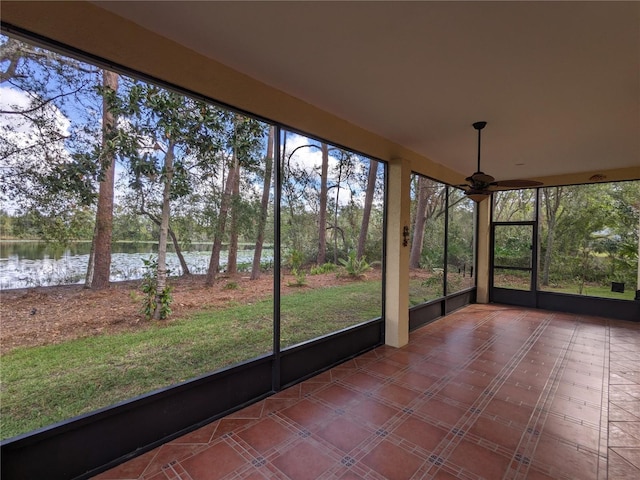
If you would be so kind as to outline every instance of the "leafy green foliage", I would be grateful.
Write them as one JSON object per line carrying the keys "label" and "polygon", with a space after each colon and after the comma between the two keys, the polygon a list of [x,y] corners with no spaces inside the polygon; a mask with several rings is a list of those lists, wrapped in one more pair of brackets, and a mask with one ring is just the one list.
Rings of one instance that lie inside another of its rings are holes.
{"label": "leafy green foliage", "polygon": [[237,282],[233,281],[230,281],[226,283],[223,288],[226,290],[237,290],[238,288],[239,287]]}
{"label": "leafy green foliage", "polygon": [[295,281],[291,281],[287,284],[290,286],[300,287],[306,285],[306,272],[303,267],[304,261],[304,254],[300,251],[294,249],[290,251],[287,260],[287,265],[290,269],[295,278]]}
{"label": "leafy green foliage", "polygon": [[315,266],[310,269],[310,274],[313,275],[319,275],[333,272],[336,270],[337,266],[332,263],[328,262],[321,265]]}
{"label": "leafy green foliage", "polygon": [[152,256],[147,259],[143,259],[144,271],[140,288],[143,294],[142,306],[141,310],[147,320],[152,318],[159,303],[160,309],[160,319],[165,319],[171,314],[171,310],[170,306],[172,301],[171,289],[172,289],[168,284],[158,296],[157,290],[158,284],[158,267],[157,258]]}
{"label": "leafy green foliage", "polygon": [[366,260],[365,256],[358,258],[356,252],[352,250],[348,255],[347,259],[339,259],[340,263],[343,265],[344,269],[349,276],[358,278],[364,276],[365,273],[372,268],[370,264]]}

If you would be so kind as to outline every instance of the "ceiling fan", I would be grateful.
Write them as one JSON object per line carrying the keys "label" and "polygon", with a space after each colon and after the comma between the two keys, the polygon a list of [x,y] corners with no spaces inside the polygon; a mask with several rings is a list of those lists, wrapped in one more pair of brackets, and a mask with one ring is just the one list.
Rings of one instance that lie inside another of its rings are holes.
{"label": "ceiling fan", "polygon": [[473,174],[465,179],[468,183],[459,186],[465,190],[465,195],[477,202],[479,202],[490,196],[493,191],[512,188],[528,188],[542,185],[542,182],[530,180],[523,180],[519,179],[496,181],[494,177],[483,172],[480,169],[481,137],[481,130],[486,126],[487,122],[482,121],[476,122],[472,125],[478,132],[478,156],[477,171]]}

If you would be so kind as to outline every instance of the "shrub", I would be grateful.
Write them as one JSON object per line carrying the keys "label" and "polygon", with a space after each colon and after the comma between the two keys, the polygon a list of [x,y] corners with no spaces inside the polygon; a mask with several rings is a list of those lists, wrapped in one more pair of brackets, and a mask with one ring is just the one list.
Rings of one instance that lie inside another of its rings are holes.
{"label": "shrub", "polygon": [[311,275],[317,275],[334,272],[335,271],[337,267],[335,264],[331,263],[325,263],[325,264],[312,267],[310,271]]}
{"label": "shrub", "polygon": [[[173,289],[167,285],[158,297],[157,294],[157,273],[158,267],[157,262],[157,258],[151,256],[147,259],[142,259],[144,266],[144,270],[142,279],[141,288],[143,294],[142,305],[142,312],[147,320],[152,318],[157,306],[157,301],[160,301],[160,318],[165,319],[170,315],[171,311],[170,305],[172,301],[171,290]],[[168,270],[167,275],[170,275]]]}
{"label": "shrub", "polygon": [[366,262],[366,257],[364,256],[358,259],[356,253],[353,249],[348,255],[347,259],[341,259],[339,260],[347,274],[352,277],[361,277],[371,268],[370,264]]}

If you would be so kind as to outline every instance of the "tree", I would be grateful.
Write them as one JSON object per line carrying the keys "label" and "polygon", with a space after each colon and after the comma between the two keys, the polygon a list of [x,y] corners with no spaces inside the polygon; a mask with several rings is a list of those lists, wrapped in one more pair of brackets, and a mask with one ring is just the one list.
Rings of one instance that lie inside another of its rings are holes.
{"label": "tree", "polygon": [[320,183],[320,205],[318,219],[318,252],[316,262],[319,266],[326,262],[326,220],[327,208],[328,186],[328,145],[325,143],[321,143],[321,149],[322,157]]}
{"label": "tree", "polygon": [[[436,182],[423,176],[418,176],[418,187],[413,228],[413,235],[410,254],[410,268],[419,268],[425,237],[425,227],[428,219],[440,216],[444,210],[444,189],[438,189]],[[439,210],[439,213],[435,213]]]}
{"label": "tree", "polygon": [[367,181],[367,185],[363,210],[362,222],[358,239],[357,254],[357,260],[361,259],[364,254],[369,222],[374,196],[377,178],[378,162],[374,160],[370,160],[369,171]]}
{"label": "tree", "polygon": [[234,173],[234,180],[232,196],[232,200],[230,228],[230,238],[228,252],[227,269],[227,273],[232,274],[237,274],[238,270],[237,264],[238,250],[239,233],[238,231],[241,212],[240,211],[241,204],[240,197],[240,166],[238,162],[236,166],[236,170]]}
{"label": "tree", "polygon": [[541,285],[545,286],[549,286],[549,275],[554,244],[554,239],[557,221],[561,212],[560,209],[562,202],[563,187],[557,187],[553,188],[547,188],[543,189],[542,196],[544,211],[546,215],[546,228],[547,232],[546,241],[546,246],[544,256]]}
{"label": "tree", "polygon": [[257,235],[250,279],[255,280],[260,277],[261,269],[261,259],[267,218],[273,166],[273,161],[275,134],[275,127],[270,126],[265,161],[265,165],[262,194],[260,208],[260,212]]}
{"label": "tree", "polygon": [[[85,281],[85,285],[95,289],[108,288],[110,276],[112,231],[113,225],[114,192],[115,176],[115,153],[111,145],[111,138],[116,126],[116,117],[110,109],[107,101],[103,99],[102,118],[102,148],[99,160],[101,170],[95,222],[95,228]],[[114,95],[118,88],[118,74],[103,69],[103,89],[108,90]]]}
{"label": "tree", "polygon": [[116,112],[124,119],[114,136],[114,144],[119,156],[127,166],[130,179],[130,187],[144,203],[140,211],[145,212],[153,201],[154,208],[161,213],[155,214],[160,220],[158,246],[157,275],[154,318],[162,318],[166,315],[167,277],[166,253],[171,213],[171,202],[189,194],[193,188],[193,171],[201,176],[214,170],[220,148],[220,134],[223,129],[225,112],[203,102],[152,85],[130,80],[121,93],[106,92],[106,97],[112,110]]}
{"label": "tree", "polygon": [[[228,129],[223,139],[224,149],[220,153],[224,158],[222,162],[228,171],[220,204],[214,235],[212,251],[205,281],[206,285],[211,286],[215,281],[220,265],[220,256],[223,242],[226,232],[227,219],[230,209],[234,207],[233,193],[236,188],[236,183],[239,179],[241,166],[247,169],[255,169],[259,156],[258,152],[264,140],[264,124],[253,119],[236,114],[230,113],[226,125]],[[239,198],[235,205],[239,206]]]}
{"label": "tree", "polygon": [[[0,192],[6,205],[37,213],[39,218],[54,218],[64,215],[66,209],[91,206],[95,201],[96,180],[101,173],[100,166],[88,152],[100,150],[99,122],[96,114],[99,110],[99,98],[95,90],[97,69],[77,61],[8,37],[0,36],[0,85],[2,89],[0,115]],[[56,229],[56,240],[65,241],[76,236],[75,231]]]}

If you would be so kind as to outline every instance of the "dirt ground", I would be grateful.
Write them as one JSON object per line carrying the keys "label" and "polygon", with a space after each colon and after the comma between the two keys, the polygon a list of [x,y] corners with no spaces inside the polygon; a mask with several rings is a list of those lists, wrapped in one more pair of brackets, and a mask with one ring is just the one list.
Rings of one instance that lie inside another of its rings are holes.
{"label": "dirt ground", "polygon": [[[166,320],[158,321],[146,320],[140,312],[142,297],[139,280],[113,283],[108,289],[96,291],[86,289],[81,285],[29,288],[0,291],[0,353],[5,354],[18,347],[60,343],[73,339],[98,335],[141,330],[158,323],[167,324],[188,314],[203,310],[265,298],[271,295],[273,290],[273,276],[263,274],[260,279],[251,281],[247,275],[221,276],[211,288],[204,285],[204,276],[193,276],[173,278],[168,282],[173,288],[172,315]],[[321,288],[353,281],[344,277],[337,277],[335,273],[319,275],[307,275],[305,287],[292,287],[288,284],[294,281],[294,276],[285,276],[282,282],[283,294],[298,288]],[[380,277],[380,271],[369,271],[367,278]],[[229,288],[230,283],[235,283],[236,288]]]}

